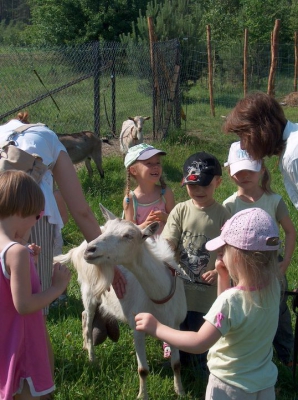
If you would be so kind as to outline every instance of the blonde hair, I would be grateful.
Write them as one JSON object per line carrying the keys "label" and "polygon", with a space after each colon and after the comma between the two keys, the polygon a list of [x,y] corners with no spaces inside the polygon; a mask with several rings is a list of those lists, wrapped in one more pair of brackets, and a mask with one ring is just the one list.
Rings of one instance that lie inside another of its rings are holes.
{"label": "blonde hair", "polygon": [[268,251],[252,251],[239,249],[233,246],[226,244],[224,250],[228,252],[227,256],[230,261],[228,269],[231,278],[236,286],[239,282],[239,277],[238,273],[240,270],[241,280],[244,284],[244,293],[249,303],[252,305],[254,304],[252,293],[252,289],[259,292],[260,298],[262,301],[263,289],[274,290],[274,283],[276,279],[280,280],[281,276],[280,270],[278,264],[278,250]]}
{"label": "blonde hair", "polygon": [[45,201],[43,193],[38,184],[26,173],[22,171],[12,170],[9,170],[0,172],[0,218],[5,218],[14,215],[18,215],[24,218],[30,216],[39,214],[44,209]]}
{"label": "blonde hair", "polygon": [[265,164],[264,160],[262,160],[262,165],[263,173],[261,181],[261,187],[264,191],[266,194],[270,194],[274,193],[271,187],[271,176],[269,171]]}
{"label": "blonde hair", "polygon": [[[134,175],[132,175],[130,171],[130,167],[135,164],[133,164],[127,168],[126,169],[126,177],[125,200],[124,210],[127,210],[130,202],[130,198],[129,197],[131,189],[131,178],[136,179]],[[164,194],[167,186],[163,176],[161,176],[159,181],[160,183],[162,194]]]}

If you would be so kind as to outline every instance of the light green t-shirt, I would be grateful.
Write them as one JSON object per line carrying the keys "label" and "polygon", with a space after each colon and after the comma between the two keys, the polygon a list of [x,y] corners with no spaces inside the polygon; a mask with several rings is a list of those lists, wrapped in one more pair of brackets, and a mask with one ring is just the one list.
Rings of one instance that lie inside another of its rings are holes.
{"label": "light green t-shirt", "polygon": [[252,393],[274,386],[277,378],[277,368],[272,361],[272,344],[278,324],[280,295],[280,287],[277,278],[271,290],[266,290],[261,302],[257,291],[252,292],[255,304],[250,308],[242,289],[237,287],[229,289],[220,294],[207,314],[204,318],[217,328],[223,336],[210,348],[208,355],[208,367],[211,373],[224,382],[242,389],[247,392]]}
{"label": "light green t-shirt", "polygon": [[174,246],[179,264],[196,283],[185,281],[184,280],[188,311],[195,311],[203,313],[207,312],[216,298],[217,294],[217,288],[216,284],[211,286],[203,283],[200,277],[204,273],[215,268],[215,263],[217,252],[208,252],[205,247],[206,242],[220,235],[220,231],[226,220],[230,218],[230,214],[223,206],[216,202],[210,206],[202,209],[196,207],[190,198],[187,202],[178,203],[170,213],[166,224],[161,235]]}
{"label": "light green t-shirt", "polygon": [[233,215],[240,211],[244,210],[244,209],[257,207],[265,210],[276,222],[278,226],[283,217],[290,215],[286,205],[284,201],[280,195],[275,193],[270,194],[264,193],[261,198],[254,202],[250,203],[244,201],[238,197],[237,192],[236,192],[228,198],[223,202],[223,206]]}

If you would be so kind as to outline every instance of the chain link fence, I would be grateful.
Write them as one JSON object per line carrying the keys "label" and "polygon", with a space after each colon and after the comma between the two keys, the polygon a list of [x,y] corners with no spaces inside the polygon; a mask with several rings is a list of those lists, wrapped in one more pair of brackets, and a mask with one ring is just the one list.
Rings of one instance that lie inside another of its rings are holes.
{"label": "chain link fence", "polygon": [[[185,38],[181,44],[182,62],[182,74],[180,78],[182,104],[183,110],[187,117],[186,128],[199,126],[202,105],[208,105],[205,109],[211,116],[208,76],[208,58],[206,42],[201,41],[194,44],[193,38]],[[244,96],[244,78],[243,74],[244,56],[243,42],[227,46],[216,43],[211,43],[211,51],[213,82],[213,98],[216,116],[220,117],[221,108],[233,108],[238,100]],[[254,91],[260,91],[267,92],[268,80],[271,62],[271,44],[248,46],[247,59],[247,92]],[[280,44],[278,53],[277,66],[275,74],[275,96],[280,102],[288,94],[296,90],[294,81],[295,71],[295,57],[294,44]]]}
{"label": "chain link fence", "polygon": [[[0,48],[0,123],[4,123],[21,111],[28,110],[31,122],[42,121],[58,133],[72,133],[84,130],[91,130],[102,136],[119,136],[122,122],[130,116],[151,116],[144,126],[145,135],[149,134],[158,139],[167,136],[172,128],[179,128],[183,118],[185,129],[198,126],[201,106],[209,104],[208,79],[208,60],[206,43],[195,38],[185,38],[180,42],[176,40],[153,43],[151,50],[149,45],[139,44],[124,44],[113,42],[97,42],[74,46],[63,46],[56,48]],[[221,107],[231,108],[243,94],[243,47],[241,43],[226,47],[212,42],[213,82],[214,108]],[[248,91],[257,90],[267,91],[267,84],[271,58],[270,45],[258,45],[248,49]],[[280,45],[275,82],[275,96],[281,98],[294,90],[294,45]]]}

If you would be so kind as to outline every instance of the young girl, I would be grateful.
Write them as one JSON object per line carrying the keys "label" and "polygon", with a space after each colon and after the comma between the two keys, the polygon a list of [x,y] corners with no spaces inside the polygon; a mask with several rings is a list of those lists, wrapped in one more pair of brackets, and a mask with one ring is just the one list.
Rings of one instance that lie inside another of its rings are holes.
{"label": "young girl", "polygon": [[[228,160],[225,166],[229,166],[230,174],[237,187],[237,191],[222,203],[232,215],[243,209],[254,207],[258,207],[264,209],[284,231],[285,235],[285,244],[283,257],[279,256],[281,273],[284,278],[283,288],[285,289],[287,285],[285,274],[289,265],[295,248],[296,236],[295,228],[289,216],[289,212],[286,205],[281,196],[273,192],[270,187],[270,177],[269,172],[264,165],[264,161],[255,161],[251,159],[246,151],[240,148],[240,142],[236,142],[231,145]],[[278,329],[273,343],[278,357],[285,365],[291,364],[294,339],[292,330],[291,317],[287,304],[287,296],[283,295],[281,300],[280,309],[280,315]]]}
{"label": "young girl", "polygon": [[[147,144],[143,143],[138,145],[131,147],[125,157],[124,164],[127,170],[127,182],[126,195],[123,201],[123,206],[125,219],[133,222],[138,225],[143,229],[151,223],[156,221],[160,222],[160,228],[158,232],[160,234],[167,220],[168,215],[175,205],[173,192],[165,183],[162,178],[162,169],[160,157],[167,154]],[[132,192],[130,189],[130,179],[132,176],[135,180],[138,186]]]}
{"label": "young girl", "polygon": [[[253,399],[264,400],[275,400],[274,386],[277,378],[277,369],[272,360],[272,342],[278,323],[280,289],[278,280],[279,274],[277,255],[279,247],[278,229],[274,221],[263,209],[253,208],[238,212],[226,222],[219,237],[207,242],[206,247],[209,251],[219,249],[216,267],[218,274],[218,297],[205,317],[205,322],[198,332],[184,331],[179,331],[163,325],[150,314],[140,313],[135,318],[137,330],[143,331],[185,351],[198,354],[210,349],[208,355],[208,365],[210,373],[205,400],[246,400]],[[234,287],[230,286],[232,279]]]}
{"label": "young girl", "polygon": [[11,170],[0,173],[0,318],[1,322],[0,339],[0,352],[1,356],[0,371],[0,400],[21,400],[38,399],[43,395],[49,394],[55,389],[52,377],[46,339],[46,330],[42,310],[62,293],[70,280],[70,272],[66,267],[55,264],[53,270],[52,284],[50,288],[42,292],[33,257],[40,249],[35,245],[25,246],[32,227],[42,217],[45,203],[43,192],[31,177],[24,172]]}
{"label": "young girl", "polygon": [[[165,183],[162,177],[162,169],[160,157],[167,154],[147,144],[143,143],[129,148],[128,152],[125,158],[124,164],[127,170],[127,180],[126,195],[123,201],[124,216],[126,220],[131,221],[138,225],[143,229],[151,223],[155,221],[161,222],[158,234],[162,232],[170,212],[175,206],[174,196],[172,191]],[[163,343],[164,358],[169,358],[171,354],[170,346],[166,343]],[[136,180],[137,186],[135,190],[131,192],[130,178],[132,177]]]}

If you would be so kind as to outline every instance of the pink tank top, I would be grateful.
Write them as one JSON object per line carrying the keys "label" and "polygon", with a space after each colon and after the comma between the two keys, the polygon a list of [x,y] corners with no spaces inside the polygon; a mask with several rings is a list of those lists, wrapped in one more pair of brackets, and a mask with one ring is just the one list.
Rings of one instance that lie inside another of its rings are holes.
{"label": "pink tank top", "polygon": [[[138,203],[137,199],[133,191],[131,191],[133,202],[134,216],[134,220],[135,220],[137,225],[139,225],[143,223],[146,219],[151,211],[159,211],[166,212],[166,201],[162,192],[160,198],[155,201],[151,203],[145,204]],[[157,230],[157,234],[161,234],[165,224],[162,222],[160,222],[160,226],[158,232]]]}
{"label": "pink tank top", "polygon": [[[5,253],[16,242],[10,242],[3,250],[0,255],[0,319],[1,323],[0,336],[0,400],[11,400],[15,394],[20,392],[22,388],[24,380],[27,380],[32,395],[37,397],[52,392],[55,388],[52,378],[51,373],[46,341],[46,333],[44,319],[41,310],[31,314],[23,315],[19,314],[14,306],[10,286],[10,276],[7,272],[5,266]],[[32,293],[40,292],[40,280],[37,273],[33,258],[30,254],[30,272],[32,289]]]}

